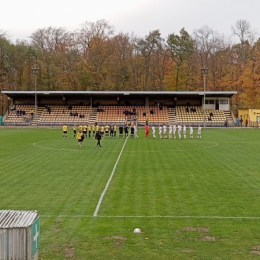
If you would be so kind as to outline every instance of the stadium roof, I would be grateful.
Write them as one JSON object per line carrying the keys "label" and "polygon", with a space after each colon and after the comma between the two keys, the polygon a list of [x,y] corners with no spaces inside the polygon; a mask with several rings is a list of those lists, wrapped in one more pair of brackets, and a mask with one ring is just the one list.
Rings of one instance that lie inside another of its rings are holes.
{"label": "stadium roof", "polygon": [[[54,98],[58,98],[60,96],[64,97],[81,98],[89,96],[95,97],[108,96],[130,96],[128,95],[135,96],[163,96],[184,97],[196,97],[204,95],[204,91],[36,91],[38,92],[32,91],[2,91],[2,93],[13,99],[22,98],[31,98],[36,92],[38,97],[49,95]],[[237,93],[237,91],[205,91],[205,95],[208,97],[231,97]]]}

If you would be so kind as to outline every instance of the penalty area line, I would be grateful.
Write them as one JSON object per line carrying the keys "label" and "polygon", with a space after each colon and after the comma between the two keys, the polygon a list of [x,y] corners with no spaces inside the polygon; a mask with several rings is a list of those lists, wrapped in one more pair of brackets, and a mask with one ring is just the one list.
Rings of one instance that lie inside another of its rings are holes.
{"label": "penalty area line", "polygon": [[111,174],[106,184],[105,188],[102,193],[99,200],[94,213],[93,216],[96,217],[97,217],[98,212],[100,208],[102,201],[107,190],[109,186],[114,174],[118,163],[120,159],[125,146],[128,139],[127,137],[123,145],[119,155],[116,162],[114,166]]}
{"label": "penalty area line", "polygon": [[100,216],[88,215],[40,215],[40,217],[45,218],[91,218],[95,217],[100,218],[152,218],[179,219],[222,219],[222,220],[226,219],[237,220],[245,219],[252,220],[256,220],[260,219],[260,216],[170,216],[172,215],[164,216],[122,216],[104,216],[98,215]]}

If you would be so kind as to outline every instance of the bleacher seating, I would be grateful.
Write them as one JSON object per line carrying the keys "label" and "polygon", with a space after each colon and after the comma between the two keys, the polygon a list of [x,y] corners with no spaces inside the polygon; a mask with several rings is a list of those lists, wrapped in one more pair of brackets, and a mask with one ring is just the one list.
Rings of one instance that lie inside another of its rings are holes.
{"label": "bleacher seating", "polygon": [[24,105],[20,104],[22,105],[16,105],[14,108],[10,109],[10,111],[7,118],[5,120],[5,124],[8,125],[30,125],[32,120],[35,109],[34,105]]}
{"label": "bleacher seating", "polygon": [[[89,118],[91,111],[91,106],[70,106],[70,107],[63,105],[50,105],[43,107],[38,107],[37,112],[37,125],[61,125],[65,123],[69,125],[78,124],[84,124],[88,123]],[[5,120],[5,125],[31,125],[34,119],[34,115],[35,109],[34,105],[16,105],[15,109],[10,111],[9,115]],[[19,112],[22,111],[22,113]]]}
{"label": "bleacher seating", "polygon": [[77,106],[79,105],[74,106],[54,105],[50,105],[46,107],[46,108],[40,116],[39,119],[39,124],[63,124],[65,123],[70,125],[87,123],[89,119],[89,116],[91,112],[91,107],[89,106]]}
{"label": "bleacher seating", "polygon": [[[59,125],[66,124],[70,125],[87,124],[97,122],[100,124],[116,124],[118,125],[123,124],[127,121],[137,121],[139,125],[144,125],[148,119],[150,124],[158,125],[164,123],[169,124],[169,119],[168,108],[165,106],[112,106],[108,105],[91,108],[91,106],[79,105],[73,105],[69,106],[65,105],[48,105],[44,106],[38,107],[37,112],[37,121],[38,125]],[[205,121],[207,125],[223,125],[226,120],[225,112],[220,110],[206,109],[204,119],[204,109],[200,106],[178,106],[170,109],[175,109],[175,122],[170,122],[171,123],[190,124],[194,125],[201,124]],[[32,125],[34,118],[33,118],[35,106],[33,105],[23,105],[16,105],[15,109],[10,109],[9,114],[4,123],[7,125]]]}
{"label": "bleacher seating", "polygon": [[[195,123],[202,124],[204,121],[204,111],[202,107],[200,106],[188,106],[190,107],[184,106],[179,106],[177,107],[176,108],[176,114],[178,123],[185,124],[191,124]],[[221,110],[205,109],[205,121],[207,124],[213,124],[220,125],[224,123],[226,119],[226,117],[224,113],[225,112]],[[212,112],[212,117],[211,115]]]}
{"label": "bleacher seating", "polygon": [[106,123],[111,122],[117,124],[122,124],[126,122],[126,120],[136,119],[137,120],[139,124],[144,124],[147,120],[151,123],[156,123],[154,124],[162,123],[166,123],[169,121],[167,107],[165,106],[160,107],[154,106],[100,106],[99,105],[98,110],[97,122],[102,123]]}

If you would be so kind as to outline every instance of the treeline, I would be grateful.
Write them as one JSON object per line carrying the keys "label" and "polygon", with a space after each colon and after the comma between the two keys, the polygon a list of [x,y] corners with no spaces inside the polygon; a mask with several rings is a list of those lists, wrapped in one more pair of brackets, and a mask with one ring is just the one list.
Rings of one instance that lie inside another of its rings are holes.
{"label": "treeline", "polygon": [[76,90],[101,91],[105,90],[118,91],[122,90],[143,91],[198,91],[204,88],[201,68],[209,68],[206,80],[206,91],[238,91],[239,95],[234,98],[233,103],[237,107],[260,107],[260,42],[256,32],[252,30],[248,20],[238,20],[232,28],[232,33],[240,39],[235,44],[206,25],[190,34],[183,28],[177,34],[173,33],[169,34],[167,38],[163,38],[159,30],[150,31],[148,35],[142,38],[126,33],[115,33],[114,28],[106,20],[100,20],[96,22],[85,22],[78,30],[70,32],[63,28],[55,28],[51,27],[39,29],[30,35],[30,42],[19,40],[14,44],[9,40],[6,32],[0,31],[0,83],[1,89],[10,90],[34,90],[34,75],[31,70],[36,66],[40,68],[37,78],[37,90],[47,90],[58,91]]}

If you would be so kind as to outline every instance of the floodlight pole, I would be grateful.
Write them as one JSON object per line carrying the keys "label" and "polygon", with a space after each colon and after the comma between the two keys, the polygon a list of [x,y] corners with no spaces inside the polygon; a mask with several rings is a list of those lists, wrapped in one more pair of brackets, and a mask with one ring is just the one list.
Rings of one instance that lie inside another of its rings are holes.
{"label": "floodlight pole", "polygon": [[1,96],[1,115],[4,116],[4,112],[3,99],[3,95],[2,91],[4,90],[4,78],[6,75],[6,73],[4,72],[0,72],[1,84],[0,94]]}
{"label": "floodlight pole", "polygon": [[3,117],[3,101],[2,92],[2,88],[1,90],[1,114]]}
{"label": "floodlight pole", "polygon": [[205,100],[206,92],[205,94],[206,88],[206,80],[208,72],[209,69],[207,68],[201,68],[201,69],[203,76],[203,84],[204,88],[203,101],[203,107],[204,119],[203,124],[205,128],[206,117],[205,110]]}
{"label": "floodlight pole", "polygon": [[38,74],[40,70],[37,66],[37,62],[36,61],[35,66],[36,67],[32,68],[32,73],[34,74],[35,84],[35,110],[34,117],[36,125],[36,127],[38,126],[37,119],[38,119],[37,114],[37,74]]}

